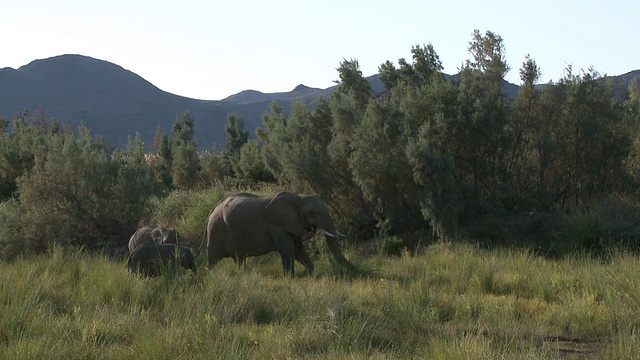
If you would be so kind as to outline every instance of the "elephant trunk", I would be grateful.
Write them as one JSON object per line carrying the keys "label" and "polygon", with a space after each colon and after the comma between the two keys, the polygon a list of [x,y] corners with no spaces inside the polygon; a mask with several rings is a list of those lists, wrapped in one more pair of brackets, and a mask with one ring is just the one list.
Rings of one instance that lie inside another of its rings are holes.
{"label": "elephant trunk", "polygon": [[344,256],[339,246],[336,234],[339,234],[332,225],[321,229],[324,234],[329,250],[338,263],[342,266],[346,268],[351,270],[355,269],[354,265],[349,262]]}

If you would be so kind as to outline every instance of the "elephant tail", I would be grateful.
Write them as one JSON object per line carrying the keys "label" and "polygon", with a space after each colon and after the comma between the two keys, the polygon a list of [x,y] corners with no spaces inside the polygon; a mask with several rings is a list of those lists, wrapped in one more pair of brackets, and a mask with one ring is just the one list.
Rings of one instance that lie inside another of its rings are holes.
{"label": "elephant tail", "polygon": [[202,240],[200,245],[195,251],[194,258],[196,258],[199,256],[202,249],[208,237],[208,217],[206,222],[205,222],[203,239]]}
{"label": "elephant tail", "polygon": [[133,272],[135,270],[134,267],[134,262],[133,258],[132,253],[129,253],[128,257],[127,258],[127,268],[128,270]]}
{"label": "elephant tail", "polygon": [[224,201],[224,198],[219,201],[212,207],[206,220],[204,225],[203,238],[200,245],[196,251],[195,250],[194,258],[196,258],[199,256],[202,249],[208,238],[208,227],[209,219],[216,208],[216,207]]}

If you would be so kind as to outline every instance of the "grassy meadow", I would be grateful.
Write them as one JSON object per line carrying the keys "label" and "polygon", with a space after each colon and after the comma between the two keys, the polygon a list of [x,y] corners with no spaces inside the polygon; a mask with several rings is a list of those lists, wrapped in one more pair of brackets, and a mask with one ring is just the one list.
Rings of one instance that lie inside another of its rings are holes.
{"label": "grassy meadow", "polygon": [[[401,256],[387,256],[375,251],[367,254],[355,248],[346,249],[347,256],[363,270],[360,274],[345,273],[334,267],[320,247],[312,254],[317,266],[314,275],[299,273],[293,278],[282,276],[280,258],[275,254],[249,259],[246,269],[239,269],[228,258],[212,271],[186,272],[148,279],[128,274],[124,260],[56,247],[41,256],[0,263],[0,359],[439,359],[638,359],[640,318],[640,263],[637,255],[613,251],[605,260],[576,255],[560,259],[546,259],[521,250],[485,250],[469,244],[437,243],[412,253],[404,251]],[[204,256],[199,256],[199,265],[204,266]]]}

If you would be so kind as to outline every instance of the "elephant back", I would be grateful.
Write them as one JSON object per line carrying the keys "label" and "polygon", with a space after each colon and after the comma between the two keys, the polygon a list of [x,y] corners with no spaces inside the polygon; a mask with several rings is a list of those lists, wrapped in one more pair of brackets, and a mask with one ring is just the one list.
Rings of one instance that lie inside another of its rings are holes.
{"label": "elephant back", "polygon": [[149,242],[155,242],[152,235],[154,228],[147,226],[143,226],[134,233],[131,237],[128,245],[130,253],[133,253],[134,249],[143,244]]}

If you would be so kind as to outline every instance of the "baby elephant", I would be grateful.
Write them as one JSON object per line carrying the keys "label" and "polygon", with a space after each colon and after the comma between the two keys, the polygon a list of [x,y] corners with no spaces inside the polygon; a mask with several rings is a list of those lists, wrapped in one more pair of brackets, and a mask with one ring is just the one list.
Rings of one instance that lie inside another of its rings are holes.
{"label": "baby elephant", "polygon": [[174,228],[157,227],[153,228],[149,226],[144,226],[135,232],[130,239],[128,245],[130,254],[138,246],[144,243],[153,242],[160,244],[179,244],[178,239],[179,235]]}
{"label": "baby elephant", "polygon": [[133,273],[138,273],[148,277],[155,277],[160,275],[169,270],[176,271],[178,262],[183,268],[193,270],[194,274],[197,271],[193,255],[190,249],[174,244],[157,244],[154,242],[147,242],[136,247],[133,252],[129,255],[127,263],[128,269]]}

